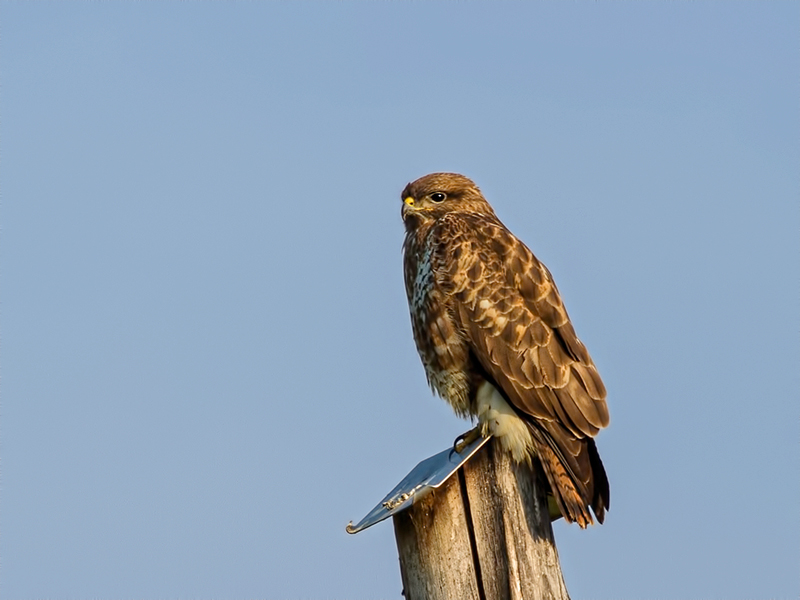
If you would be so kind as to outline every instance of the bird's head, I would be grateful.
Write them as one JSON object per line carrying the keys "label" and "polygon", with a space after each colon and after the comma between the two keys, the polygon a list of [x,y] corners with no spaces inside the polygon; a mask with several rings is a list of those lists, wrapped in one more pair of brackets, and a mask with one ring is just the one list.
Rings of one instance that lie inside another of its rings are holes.
{"label": "bird's head", "polygon": [[472,212],[495,216],[494,212],[474,182],[462,175],[453,173],[433,173],[424,176],[407,185],[400,196],[403,202],[402,211],[402,216],[408,228],[413,228],[426,221],[433,221],[450,212]]}

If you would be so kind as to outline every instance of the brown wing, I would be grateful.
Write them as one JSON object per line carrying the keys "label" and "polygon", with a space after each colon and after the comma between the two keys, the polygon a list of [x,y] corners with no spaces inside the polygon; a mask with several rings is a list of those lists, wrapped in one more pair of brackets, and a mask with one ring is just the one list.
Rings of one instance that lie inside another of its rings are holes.
{"label": "brown wing", "polygon": [[[496,220],[471,214],[445,216],[438,224],[435,236],[440,242],[435,258],[438,283],[452,298],[451,311],[470,342],[473,356],[518,412],[530,424],[536,442],[550,449],[574,485],[585,506],[591,503],[600,522],[608,502],[608,484],[592,438],[609,422],[605,388],[587,351],[576,335],[549,271],[533,255],[529,249]],[[552,487],[562,487],[557,480],[562,479],[555,466],[547,473]]]}

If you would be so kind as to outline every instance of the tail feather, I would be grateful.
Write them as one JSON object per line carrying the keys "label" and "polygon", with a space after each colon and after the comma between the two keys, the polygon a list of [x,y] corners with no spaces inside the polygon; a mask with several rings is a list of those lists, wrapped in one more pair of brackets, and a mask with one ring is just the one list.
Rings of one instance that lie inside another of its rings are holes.
{"label": "tail feather", "polygon": [[599,455],[594,439],[589,437],[587,447],[589,455],[592,473],[593,492],[592,503],[591,505],[599,523],[604,523],[605,513],[610,507],[610,489],[608,479],[602,462]]}
{"label": "tail feather", "polygon": [[577,523],[582,529],[593,523],[592,510],[599,523],[603,523],[606,511],[609,506],[609,489],[608,480],[593,439],[587,438],[581,440],[579,455],[572,461],[574,465],[587,465],[578,473],[573,472],[564,456],[541,436],[541,431],[534,431],[534,449],[541,464],[555,500],[562,514],[567,521]]}

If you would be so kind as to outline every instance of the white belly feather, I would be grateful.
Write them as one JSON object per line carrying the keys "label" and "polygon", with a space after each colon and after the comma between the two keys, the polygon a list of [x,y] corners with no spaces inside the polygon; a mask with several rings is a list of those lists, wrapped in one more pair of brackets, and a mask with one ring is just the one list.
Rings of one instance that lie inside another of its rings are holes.
{"label": "white belly feather", "polygon": [[530,432],[527,425],[514,411],[501,394],[491,383],[484,381],[477,390],[476,398],[477,416],[483,435],[491,434],[497,439],[506,451],[510,453],[516,462],[529,462],[533,448],[533,444]]}

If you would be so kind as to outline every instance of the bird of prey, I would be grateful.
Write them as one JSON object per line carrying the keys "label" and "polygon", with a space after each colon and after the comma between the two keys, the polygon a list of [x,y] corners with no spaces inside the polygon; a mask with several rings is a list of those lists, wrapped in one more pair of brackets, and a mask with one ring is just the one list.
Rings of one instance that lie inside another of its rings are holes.
{"label": "bird of prey", "polygon": [[444,398],[459,416],[477,418],[478,426],[467,436],[492,435],[516,462],[540,461],[557,506],[566,520],[584,527],[594,522],[589,507],[601,524],[609,504],[609,484],[593,438],[609,421],[605,387],[583,343],[578,339],[548,269],[501,223],[477,186],[467,177],[451,173],[432,173],[408,184],[402,193],[402,216],[406,230],[403,248],[405,281],[414,338],[429,382],[435,393]]}

